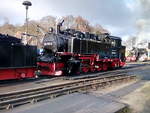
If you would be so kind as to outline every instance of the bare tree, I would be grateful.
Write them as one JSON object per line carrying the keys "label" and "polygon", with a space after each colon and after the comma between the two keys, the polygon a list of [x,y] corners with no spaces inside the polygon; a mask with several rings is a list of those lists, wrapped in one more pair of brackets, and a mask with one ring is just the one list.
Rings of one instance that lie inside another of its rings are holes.
{"label": "bare tree", "polygon": [[101,25],[97,24],[93,27],[90,28],[92,28],[92,32],[96,34],[100,34],[109,33],[109,31],[103,28]]}
{"label": "bare tree", "polygon": [[0,27],[0,33],[12,35],[15,35],[16,29],[14,25],[7,23],[4,24],[4,25]]}
{"label": "bare tree", "polygon": [[43,27],[48,30],[51,26],[52,27],[55,28],[56,24],[56,18],[52,16],[45,16],[47,17],[43,17],[40,21],[39,24]]}
{"label": "bare tree", "polygon": [[124,44],[127,48],[128,49],[133,49],[136,45],[136,41],[137,37],[133,36],[131,37],[129,37],[124,43]]}
{"label": "bare tree", "polygon": [[[46,31],[46,32],[50,30],[48,29],[51,27],[55,28],[56,26],[56,18],[52,16],[45,16],[47,17],[43,17],[41,20],[37,21],[33,20],[29,21],[28,28],[28,29],[30,36],[29,35],[27,39],[25,39],[28,44],[37,45],[39,46],[37,47],[41,47],[41,43],[43,38],[43,34],[40,32],[39,31],[37,25],[42,26],[40,27]],[[73,15],[69,15],[61,18],[60,20],[64,19],[64,22],[62,28],[64,29],[69,28],[78,30],[84,32],[90,32],[98,34],[107,33],[109,33],[108,30],[104,29],[101,25],[98,24],[94,26],[91,26],[87,20],[80,16],[76,17],[72,16]],[[24,33],[26,28],[26,23],[23,25],[15,25],[15,26],[9,23],[9,21],[6,17],[5,22],[1,27],[0,25],[0,33],[7,34],[14,36],[18,36],[16,37],[21,38],[22,33]]]}
{"label": "bare tree", "polygon": [[75,23],[74,28],[81,31],[86,32],[90,32],[91,31],[90,26],[88,21],[84,19],[80,16],[79,16],[75,18]]}
{"label": "bare tree", "polygon": [[75,17],[74,17],[71,15],[67,16],[61,18],[65,21],[64,22],[63,24],[64,28],[73,28],[73,27],[75,23]]}

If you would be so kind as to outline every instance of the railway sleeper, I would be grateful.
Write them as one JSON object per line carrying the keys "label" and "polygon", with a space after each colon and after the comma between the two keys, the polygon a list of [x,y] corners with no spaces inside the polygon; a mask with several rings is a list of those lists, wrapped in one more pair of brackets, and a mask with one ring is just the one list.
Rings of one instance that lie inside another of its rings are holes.
{"label": "railway sleeper", "polygon": [[31,104],[37,103],[37,99],[32,99],[31,102]]}
{"label": "railway sleeper", "polygon": [[31,101],[27,100],[28,101],[23,101],[15,103],[11,103],[7,105],[3,105],[5,106],[1,105],[0,110],[2,108],[7,110],[12,109],[15,107],[27,104],[31,103]]}

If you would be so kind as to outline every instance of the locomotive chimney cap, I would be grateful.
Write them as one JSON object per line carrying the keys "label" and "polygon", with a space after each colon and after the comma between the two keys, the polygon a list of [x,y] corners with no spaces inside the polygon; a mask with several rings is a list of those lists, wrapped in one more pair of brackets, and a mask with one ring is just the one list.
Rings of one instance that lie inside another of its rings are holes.
{"label": "locomotive chimney cap", "polygon": [[32,6],[32,3],[29,1],[24,1],[22,4],[26,6]]}

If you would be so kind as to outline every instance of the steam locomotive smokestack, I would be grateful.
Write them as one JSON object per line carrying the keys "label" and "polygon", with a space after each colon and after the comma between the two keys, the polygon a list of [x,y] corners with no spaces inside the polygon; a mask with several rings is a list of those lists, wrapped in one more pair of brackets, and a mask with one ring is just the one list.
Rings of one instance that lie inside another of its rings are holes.
{"label": "steam locomotive smokestack", "polygon": [[57,34],[61,33],[61,29],[60,29],[62,25],[64,22],[64,20],[61,20],[63,21],[57,24],[56,32]]}

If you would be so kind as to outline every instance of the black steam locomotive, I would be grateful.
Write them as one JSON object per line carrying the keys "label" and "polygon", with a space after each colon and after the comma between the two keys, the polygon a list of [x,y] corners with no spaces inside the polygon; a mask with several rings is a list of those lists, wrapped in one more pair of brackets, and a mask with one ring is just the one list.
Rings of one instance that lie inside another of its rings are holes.
{"label": "black steam locomotive", "polygon": [[26,78],[30,78],[35,77],[36,63],[37,51],[36,53],[37,47],[35,46],[24,45],[21,43],[21,39],[19,39],[15,37],[7,35],[0,34],[0,80],[13,79]]}
{"label": "black steam locomotive", "polygon": [[94,71],[107,70],[108,68],[112,68],[121,67],[124,65],[125,61],[125,47],[121,45],[121,40],[119,37],[111,36],[108,34],[97,35],[93,34],[87,32],[85,33],[71,29],[61,30],[60,28],[62,24],[61,22],[57,27],[56,33],[52,30],[44,36],[43,42],[43,46],[44,50],[43,55],[38,58],[38,65],[40,68],[41,74],[48,75],[61,75],[67,72],[71,72],[76,69],[76,73]]}

